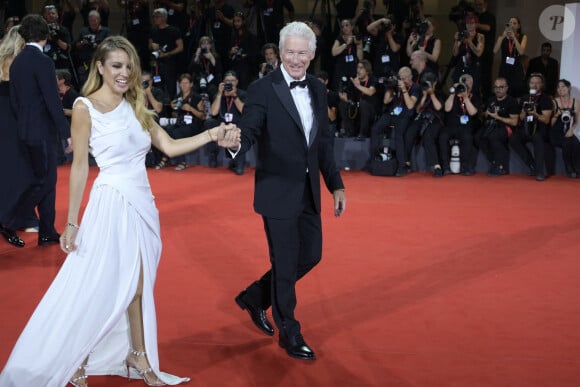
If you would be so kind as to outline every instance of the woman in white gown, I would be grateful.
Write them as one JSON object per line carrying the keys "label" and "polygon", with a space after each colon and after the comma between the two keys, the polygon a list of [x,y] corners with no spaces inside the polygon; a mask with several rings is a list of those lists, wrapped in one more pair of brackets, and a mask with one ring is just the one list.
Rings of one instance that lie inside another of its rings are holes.
{"label": "woman in white gown", "polygon": [[[68,253],[68,257],[20,336],[0,377],[0,387],[63,386],[69,382],[76,386],[87,386],[86,375],[128,375],[142,379],[149,385],[174,385],[190,380],[161,372],[159,368],[156,319],[153,291],[161,250],[158,214],[148,180],[144,160],[151,144],[170,156],[188,153],[212,141],[231,144],[239,141],[239,129],[222,126],[188,138],[173,140],[155,123],[152,112],[146,110],[137,53],[129,41],[116,35],[103,41],[95,53],[88,80],[83,89],[84,98],[75,100],[71,125],[74,156],[70,177],[68,222],[61,237],[61,248]],[[88,150],[96,159],[100,172],[93,185],[81,226],[77,227],[80,206],[88,175]]]}

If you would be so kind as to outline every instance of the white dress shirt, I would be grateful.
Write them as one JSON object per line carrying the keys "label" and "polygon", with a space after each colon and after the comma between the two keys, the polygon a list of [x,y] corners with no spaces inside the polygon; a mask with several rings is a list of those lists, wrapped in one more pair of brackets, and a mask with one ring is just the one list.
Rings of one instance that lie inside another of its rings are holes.
{"label": "white dress shirt", "polygon": [[[299,114],[306,139],[307,144],[309,145],[309,138],[313,123],[313,115],[314,113],[312,107],[310,94],[307,86],[305,87],[296,87],[289,89]],[[281,65],[282,74],[289,87],[292,81],[296,81],[286,71],[283,65]],[[299,81],[305,80],[306,76],[303,76]]]}

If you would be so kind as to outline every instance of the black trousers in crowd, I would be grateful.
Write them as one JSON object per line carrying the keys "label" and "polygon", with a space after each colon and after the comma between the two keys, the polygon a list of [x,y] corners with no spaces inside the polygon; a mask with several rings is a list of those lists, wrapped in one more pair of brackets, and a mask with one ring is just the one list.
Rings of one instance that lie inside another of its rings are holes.
{"label": "black trousers in crowd", "polygon": [[555,147],[559,147],[562,149],[562,153],[566,174],[574,173],[579,174],[580,172],[580,142],[576,136],[566,137],[563,130],[556,128],[550,129],[549,138],[549,142],[546,148],[546,167],[548,174],[555,174],[555,166],[556,160]]}
{"label": "black trousers in crowd", "polygon": [[404,165],[406,156],[404,136],[410,121],[409,117],[392,115],[389,113],[384,113],[375,123],[371,128],[370,157],[373,158],[378,153],[381,146],[385,130],[392,128],[392,135],[391,142],[394,138],[396,156],[399,166]]}
{"label": "black trousers in crowd", "polygon": [[492,164],[501,165],[505,171],[509,172],[509,139],[507,130],[503,124],[497,124],[491,127],[484,128],[481,134],[479,145],[480,148],[488,160]]}
{"label": "black trousers in crowd", "polygon": [[439,138],[439,145],[441,160],[443,166],[449,166],[450,156],[450,140],[455,139],[459,140],[461,166],[463,171],[469,170],[473,170],[473,161],[474,139],[472,127],[469,125],[452,125],[443,127],[440,131]]}
{"label": "black trousers in crowd", "polygon": [[[364,100],[359,102],[358,108],[355,108],[352,104],[342,101],[339,104],[339,110],[342,121],[342,127],[349,136],[358,136],[369,137],[370,129],[375,119],[375,107],[370,103]],[[357,134],[356,126],[357,121],[359,126]]]}
{"label": "black trousers in crowd", "polygon": [[[517,128],[509,141],[511,147],[525,164],[538,175],[544,175],[545,155],[545,145],[546,141],[545,134],[545,128],[541,125],[534,125],[535,128],[526,128],[525,123]],[[526,145],[529,141],[533,144],[534,156],[529,150]]]}
{"label": "black trousers in crowd", "polygon": [[411,161],[412,149],[419,137],[421,137],[425,153],[427,166],[432,167],[435,165],[440,164],[439,160],[437,140],[442,126],[441,122],[436,118],[431,121],[425,119],[413,120],[406,130],[404,137],[405,143],[406,161]]}

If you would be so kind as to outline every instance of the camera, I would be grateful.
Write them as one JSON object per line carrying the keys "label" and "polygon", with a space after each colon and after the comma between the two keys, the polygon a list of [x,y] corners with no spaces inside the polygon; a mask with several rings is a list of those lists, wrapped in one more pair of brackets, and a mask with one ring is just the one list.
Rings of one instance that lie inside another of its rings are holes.
{"label": "camera", "polygon": [[209,48],[207,47],[202,47],[201,50],[201,54],[205,54],[209,53]]}
{"label": "camera", "polygon": [[427,21],[422,21],[424,22],[418,23],[416,24],[415,28],[418,35],[424,35],[427,31],[429,27],[429,25]]}
{"label": "camera", "polygon": [[364,38],[364,43],[363,52],[368,53],[372,52],[371,51],[371,48],[372,38],[369,36],[365,37]]}
{"label": "camera", "polygon": [[174,103],[173,111],[174,110],[179,110],[182,106],[183,105],[183,101],[182,97],[180,97],[173,101]]}
{"label": "camera", "polygon": [[522,107],[525,113],[530,113],[535,110],[535,103],[531,101],[526,101],[524,102]]}
{"label": "camera", "polygon": [[505,23],[505,28],[506,30],[510,30],[511,32],[512,28],[512,27],[510,23],[508,22],[509,23]]}
{"label": "camera", "polygon": [[563,123],[566,124],[570,123],[572,119],[572,113],[570,109],[566,109],[564,110],[563,110],[560,118]]}
{"label": "camera", "polygon": [[386,32],[390,31],[393,27],[393,26],[392,22],[390,18],[387,18],[387,20],[383,25],[384,32]]}
{"label": "camera", "polygon": [[463,41],[469,38],[469,32],[466,30],[464,30],[458,33],[457,41]]}
{"label": "camera", "polygon": [[57,38],[59,33],[60,28],[58,24],[54,23],[50,23],[49,25],[48,23],[49,30],[49,34],[51,38]]}
{"label": "camera", "polygon": [[340,81],[338,89],[339,89],[339,92],[348,93],[350,85],[349,82],[348,78],[346,76],[342,76]]}
{"label": "camera", "polygon": [[160,55],[161,52],[167,52],[167,47],[169,46],[165,45],[158,50],[152,52],[151,55],[153,59],[158,59]]}
{"label": "camera", "polygon": [[145,80],[143,82],[142,80],[142,85],[143,89],[147,89],[149,86],[149,81]]}
{"label": "camera", "polygon": [[464,83],[458,83],[457,85],[453,87],[453,86],[449,88],[449,93],[452,94],[459,94],[465,92],[467,89]]}
{"label": "camera", "polygon": [[491,102],[487,108],[487,111],[491,113],[495,113],[499,111],[500,110],[500,106],[496,105],[495,102]]}
{"label": "camera", "polygon": [[96,35],[94,34],[88,34],[84,36],[83,35],[83,39],[87,41],[87,43],[93,47],[95,47],[97,46],[96,39]]}
{"label": "camera", "polygon": [[426,91],[434,87],[434,84],[438,81],[437,77],[433,72],[427,71],[421,76],[419,85],[422,91]]}
{"label": "camera", "polygon": [[232,61],[241,59],[243,53],[243,49],[239,47],[236,53],[232,55],[231,59]]}
{"label": "camera", "polygon": [[199,81],[199,86],[200,90],[205,90],[207,87],[207,81],[205,77],[201,77]]}
{"label": "camera", "polygon": [[228,82],[224,83],[224,90],[228,92],[231,92],[233,89],[233,84],[231,82]]}

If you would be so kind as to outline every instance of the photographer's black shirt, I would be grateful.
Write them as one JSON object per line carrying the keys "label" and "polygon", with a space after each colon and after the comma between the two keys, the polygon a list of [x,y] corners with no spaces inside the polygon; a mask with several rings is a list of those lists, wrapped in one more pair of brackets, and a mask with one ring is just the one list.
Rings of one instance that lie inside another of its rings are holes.
{"label": "photographer's black shirt", "polygon": [[[161,29],[156,27],[152,29],[151,34],[151,38],[153,42],[158,44],[161,51],[165,52],[169,52],[173,50],[177,47],[176,41],[181,38],[181,32],[175,27],[169,25],[165,28]],[[159,62],[172,63],[176,63],[177,56],[173,55],[171,56],[158,59]]]}
{"label": "photographer's black shirt", "polygon": [[[539,114],[546,110],[553,110],[553,105],[551,97],[543,93],[538,94],[537,94],[533,100],[530,95],[526,95],[520,99],[519,107],[519,111],[523,111],[526,102],[534,101],[535,110]],[[528,123],[536,123],[538,128],[546,128],[548,125],[541,122],[531,115],[527,113],[525,118],[524,116],[524,120],[521,120],[521,125],[523,125],[527,122]]]}
{"label": "photographer's black shirt", "polygon": [[[428,96],[422,108],[418,113],[423,115],[427,114],[432,115],[436,119],[443,125],[444,113],[444,97],[443,93],[439,90],[435,90],[435,94]],[[436,110],[434,106],[432,101],[435,97],[441,104],[441,110]],[[419,103],[422,98],[422,94],[419,98]]]}
{"label": "photographer's black shirt", "polygon": [[77,49],[77,54],[81,65],[84,63],[88,65],[89,64],[96,49],[96,46],[101,43],[104,39],[110,35],[111,33],[109,28],[100,26],[97,31],[93,31],[88,27],[83,27],[81,28],[77,42],[81,42],[83,39],[87,39],[88,44],[84,45]]}
{"label": "photographer's black shirt", "polygon": [[490,98],[487,103],[486,107],[488,111],[497,111],[498,115],[504,118],[508,118],[512,115],[519,115],[521,109],[516,99],[508,95],[502,100],[498,100],[495,96]]}
{"label": "photographer's black shirt", "polygon": [[[220,104],[219,115],[218,120],[221,122],[230,122],[235,124],[239,123],[242,115],[242,112],[238,110],[235,104],[235,97],[229,96],[222,94]],[[245,91],[241,89],[237,89],[237,97],[243,102],[245,102],[247,95]],[[231,114],[231,120],[228,120],[226,114]]]}
{"label": "photographer's black shirt", "polygon": [[65,42],[70,47],[72,39],[70,33],[66,27],[52,24],[49,30],[50,31],[49,38],[43,50],[45,54],[51,58],[54,61],[56,69],[68,69],[70,64],[68,53],[67,51],[63,51],[58,45],[57,41],[60,40]]}
{"label": "photographer's black shirt", "polygon": [[[465,104],[460,96],[456,95],[455,94],[452,109],[451,111],[447,113],[446,118],[447,125],[452,126],[464,126],[473,127],[473,121],[477,118],[478,112],[472,115],[470,115]],[[479,99],[476,95],[471,95],[470,98],[472,104],[477,108],[481,104]],[[469,117],[468,118],[466,123],[463,118],[461,118],[465,116]]]}
{"label": "photographer's black shirt", "polygon": [[[389,42],[383,29],[383,27],[376,40],[376,49],[374,53],[373,70],[373,74],[378,77],[396,75],[400,67],[400,50],[394,53],[389,44]],[[401,49],[404,48],[403,37],[397,32],[393,32],[393,38],[397,44],[401,45]]]}
{"label": "photographer's black shirt", "polygon": [[410,110],[407,106],[405,102],[403,93],[399,91],[393,98],[393,100],[388,106],[388,112],[390,115],[397,116],[401,118],[412,118],[415,113],[415,108],[419,102],[422,96],[422,92],[417,84],[412,84],[411,88],[408,90],[409,96],[413,96],[417,98],[415,105]]}

